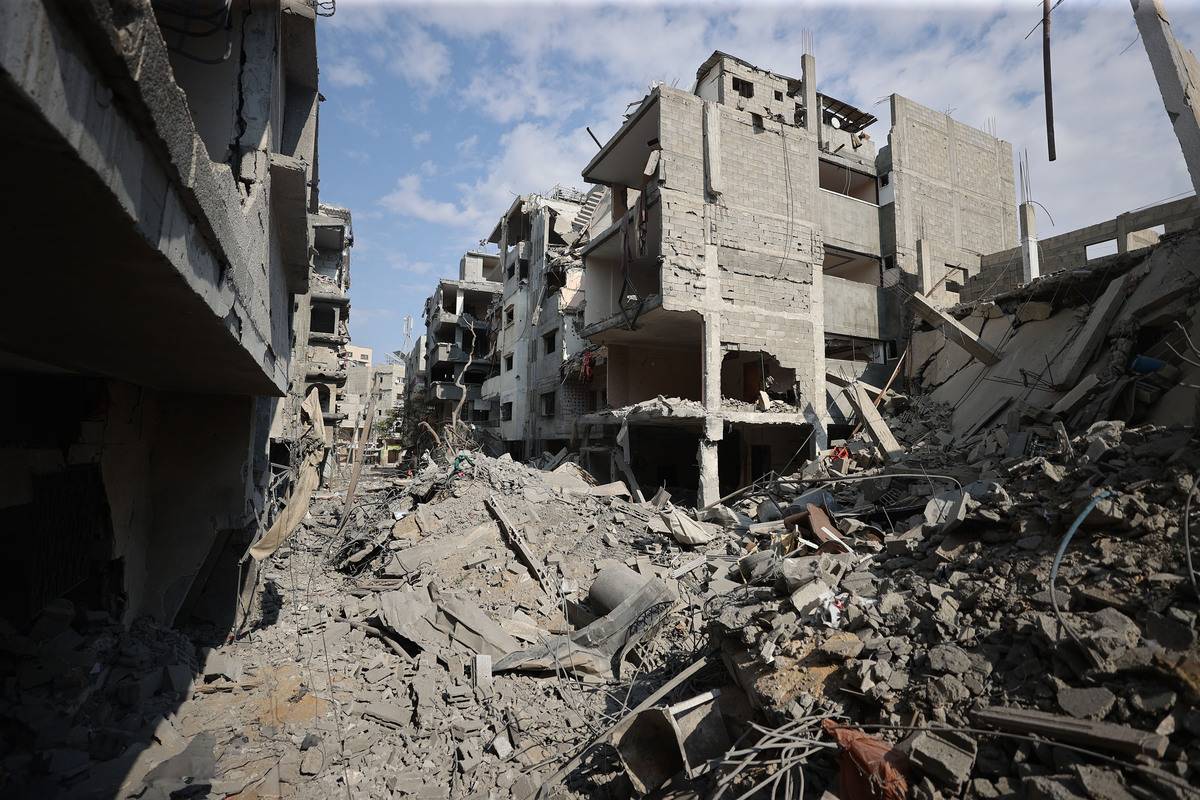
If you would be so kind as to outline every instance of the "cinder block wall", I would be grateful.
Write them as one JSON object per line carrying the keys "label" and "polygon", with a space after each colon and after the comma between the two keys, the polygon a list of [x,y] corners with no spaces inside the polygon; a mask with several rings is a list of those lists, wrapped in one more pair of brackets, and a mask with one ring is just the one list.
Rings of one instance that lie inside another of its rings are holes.
{"label": "cinder block wall", "polygon": [[921,239],[931,242],[933,263],[960,266],[972,274],[979,272],[979,256],[1015,246],[1018,240],[1011,144],[901,96],[893,94],[891,108],[893,121],[886,153],[881,153],[880,165],[889,165],[896,198],[885,223],[885,240],[894,240],[898,266],[911,275],[918,275],[916,244]]}
{"label": "cinder block wall", "polygon": [[677,311],[720,312],[720,338],[723,351],[763,351],[775,356],[783,367],[796,370],[797,380],[816,397],[824,349],[818,284],[823,251],[817,217],[816,141],[802,129],[766,119],[758,126],[750,112],[719,104],[712,107],[719,116],[720,193],[709,208],[710,237],[717,250],[719,288],[716,308],[709,294],[704,262],[705,232],[705,178],[703,102],[698,96],[661,88],[661,137],[664,171],[660,172],[664,261],[662,271],[664,308]]}

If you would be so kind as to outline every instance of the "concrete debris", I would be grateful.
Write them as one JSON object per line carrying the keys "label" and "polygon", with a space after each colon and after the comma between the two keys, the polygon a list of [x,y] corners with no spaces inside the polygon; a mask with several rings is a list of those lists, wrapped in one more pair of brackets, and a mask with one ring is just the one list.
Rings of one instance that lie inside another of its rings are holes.
{"label": "concrete debris", "polygon": [[[52,317],[67,327],[55,343],[6,354],[42,415],[5,441],[5,519],[16,581],[0,622],[0,797],[1191,797],[1200,781],[1200,598],[1193,549],[1200,519],[1200,233],[1196,200],[1139,210],[1098,228],[1118,236],[1118,254],[1094,262],[1079,257],[1092,240],[1052,237],[1038,248],[1027,203],[1016,248],[1010,146],[945,115],[893,95],[887,154],[871,143],[872,115],[817,91],[812,55],[794,80],[715,52],[690,92],[657,83],[582,173],[597,188],[518,195],[486,240],[498,253],[468,252],[425,304],[425,331],[403,363],[370,369],[371,353],[348,342],[350,212],[317,202],[314,3],[257,4],[228,18],[238,103],[198,103],[180,3],[21,3],[1,87],[35,135],[16,173],[41,234],[61,203],[124,231],[96,269],[63,236],[8,237],[19,254],[71,266],[66,274],[137,301],[138,315],[64,294],[62,268],[26,271],[35,285],[11,305],[16,344],[46,339],[19,327],[25,318]],[[90,123],[128,150],[117,164],[79,147],[94,144]],[[192,114],[237,108],[236,142]],[[914,209],[954,208],[934,243]],[[932,185],[921,151],[954,152]],[[179,337],[147,337],[136,325],[173,320]],[[138,340],[147,350],[130,366],[107,352]],[[958,246],[993,241],[1010,249],[984,255]],[[127,235],[134,220],[166,236]]]}

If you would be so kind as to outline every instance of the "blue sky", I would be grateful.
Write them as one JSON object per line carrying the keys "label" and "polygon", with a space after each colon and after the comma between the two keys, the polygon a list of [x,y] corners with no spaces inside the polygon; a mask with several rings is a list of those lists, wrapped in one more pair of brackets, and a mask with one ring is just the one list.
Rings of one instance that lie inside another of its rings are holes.
{"label": "blue sky", "polygon": [[[655,81],[691,89],[696,69],[713,49],[721,49],[777,72],[799,76],[802,32],[813,32],[819,89],[881,117],[871,133],[880,147],[887,141],[887,96],[895,91],[982,129],[993,124],[998,136],[1029,152],[1034,197],[1049,211],[1038,218],[1041,236],[1072,229],[1191,191],[1183,161],[1166,118],[1127,0],[1067,0],[1053,14],[1057,162],[1046,162],[1040,32],[1024,38],[1040,17],[1040,2],[862,3],[645,3],[417,3],[339,0],[336,15],[318,23],[321,80],[320,157],[321,199],[352,209],[357,240],[352,252],[351,333],[355,343],[374,348],[376,362],[404,345],[404,316],[413,316],[414,337],[422,331],[422,304],[439,276],[456,274],[461,253],[478,245],[516,194],[546,191],[558,182],[584,188],[578,173],[596,148],[584,126],[605,140],[618,128],[627,104],[637,102]],[[1194,48],[1200,29],[1200,4],[1167,1],[1174,29]]]}

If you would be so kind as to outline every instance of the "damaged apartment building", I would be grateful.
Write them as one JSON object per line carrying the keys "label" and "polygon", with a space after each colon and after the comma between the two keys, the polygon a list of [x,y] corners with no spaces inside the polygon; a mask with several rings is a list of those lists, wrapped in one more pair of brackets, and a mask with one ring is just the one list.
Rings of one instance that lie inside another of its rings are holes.
{"label": "damaged apartment building", "polygon": [[[352,216],[348,209],[320,203],[318,213],[310,216],[313,252],[308,292],[294,296],[293,304],[293,338],[294,352],[287,413],[277,415],[273,438],[281,447],[301,435],[302,420],[299,407],[314,390],[322,415],[327,445],[334,446],[334,433],[348,416],[343,400],[349,374],[348,367],[350,342],[349,327],[351,271],[350,250],[353,244]],[[278,451],[271,459],[277,463],[288,463],[291,456]]]}
{"label": "damaged apartment building", "polygon": [[54,604],[105,612],[122,621],[145,615],[167,623],[187,613],[231,613],[236,591],[220,591],[224,607],[208,609],[205,583],[225,579],[229,588],[265,501],[271,472],[272,431],[283,437],[289,384],[301,379],[293,370],[294,331],[290,316],[295,298],[308,297],[316,310],[329,292],[321,257],[310,274],[310,252],[338,253],[344,246],[349,215],[318,204],[316,8],[305,0],[173,3],[144,0],[5,3],[0,28],[0,130],[9,259],[25,268],[0,328],[0,367],[10,388],[0,457],[0,527],[10,533],[2,580],[5,618],[20,627]]}
{"label": "damaged apartment building", "polygon": [[420,394],[410,389],[408,402],[426,422],[438,427],[452,420],[482,424],[490,423],[489,404],[482,399],[482,386],[492,367],[492,331],[490,309],[502,292],[503,282],[499,256],[480,252],[468,252],[460,259],[458,279],[444,278],[439,281],[433,295],[426,299],[424,313],[426,332],[417,345],[418,353],[409,359],[407,374],[411,380],[421,382]]}
{"label": "damaged apartment building", "polygon": [[582,262],[570,251],[597,206],[601,192],[597,189],[586,195],[578,191],[557,186],[544,196],[533,194],[518,197],[495,225],[487,241],[499,247],[503,289],[490,317],[494,338],[492,375],[481,386],[492,431],[506,451],[516,458],[533,458],[544,452],[556,453],[568,444],[576,417],[588,409],[590,388],[574,373],[567,375],[567,369],[589,345],[580,335],[584,297]]}
{"label": "damaged apartment building", "polygon": [[814,56],[804,54],[800,80],[766,71],[717,51],[698,69],[696,87],[690,92],[656,85],[583,170],[584,181],[607,188],[575,250],[582,259],[582,337],[603,348],[589,364],[590,390],[602,397],[604,407],[577,417],[575,432],[586,466],[599,479],[625,479],[649,494],[659,486],[704,505],[770,471],[783,472],[849,429],[826,389],[880,371],[885,377],[904,343],[903,299],[918,291],[940,306],[949,304],[986,255],[1018,244],[1011,145],[901,96],[892,94],[888,145],[878,148],[866,132],[875,116],[818,91]]}

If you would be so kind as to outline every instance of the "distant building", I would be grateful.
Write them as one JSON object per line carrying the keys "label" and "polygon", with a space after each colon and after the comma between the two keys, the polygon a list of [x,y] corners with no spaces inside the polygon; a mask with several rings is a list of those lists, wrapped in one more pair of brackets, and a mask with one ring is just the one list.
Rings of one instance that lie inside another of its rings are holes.
{"label": "distant building", "polygon": [[564,378],[563,366],[589,344],[578,334],[584,306],[582,262],[568,250],[585,227],[601,195],[599,188],[589,195],[558,187],[545,195],[525,195],[517,198],[497,223],[487,241],[499,247],[503,289],[490,321],[495,332],[491,374],[480,390],[489,407],[489,418],[502,445],[517,459],[533,457],[546,450],[556,452],[567,444],[575,417],[586,409],[585,388],[574,378]]}
{"label": "distant building", "polygon": [[425,303],[425,370],[427,377],[424,401],[434,428],[450,421],[456,409],[460,409],[460,421],[486,424],[490,423],[490,404],[482,399],[481,386],[494,366],[492,306],[501,297],[503,286],[499,256],[469,251],[461,260],[458,280],[446,278],[439,281],[434,293]]}

